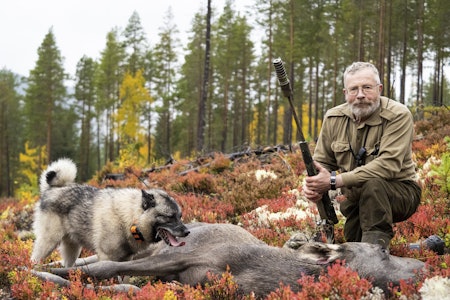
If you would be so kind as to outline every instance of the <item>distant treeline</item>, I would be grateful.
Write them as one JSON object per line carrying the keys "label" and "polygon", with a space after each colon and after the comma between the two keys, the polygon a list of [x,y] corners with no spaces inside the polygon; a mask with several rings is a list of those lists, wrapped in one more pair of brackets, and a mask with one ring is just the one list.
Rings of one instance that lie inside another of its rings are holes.
{"label": "distant treeline", "polygon": [[[79,60],[75,74],[67,74],[63,66],[63,54],[59,50],[51,28],[37,50],[39,60],[26,78],[19,78],[12,70],[0,69],[0,196],[12,196],[25,181],[38,181],[29,172],[39,172],[48,162],[63,156],[73,158],[79,166],[78,180],[85,181],[109,162],[139,163],[147,166],[158,160],[216,151],[225,152],[239,151],[241,147],[265,145],[288,144],[296,141],[290,109],[278,86],[272,63],[277,56],[283,58],[294,92],[294,100],[305,134],[310,140],[317,137],[324,112],[329,108],[343,102],[342,75],[344,68],[354,61],[370,61],[379,68],[384,86],[384,94],[412,107],[449,105],[448,80],[444,73],[450,54],[450,3],[446,0],[383,0],[375,1],[353,0],[257,0],[246,12],[234,10],[232,1],[227,1],[224,7],[216,8],[211,1],[194,16],[187,44],[182,45],[170,8],[159,31],[159,41],[150,46],[138,12],[134,12],[123,30],[115,28],[106,34],[105,45],[98,58],[83,56]],[[433,67],[425,69],[424,62]],[[25,85],[24,93],[18,92]]]}

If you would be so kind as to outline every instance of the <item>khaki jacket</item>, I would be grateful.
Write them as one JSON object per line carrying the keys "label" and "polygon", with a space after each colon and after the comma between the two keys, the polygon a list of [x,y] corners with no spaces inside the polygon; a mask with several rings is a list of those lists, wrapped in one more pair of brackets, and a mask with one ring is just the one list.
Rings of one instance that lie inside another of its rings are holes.
{"label": "khaki jacket", "polygon": [[[411,146],[414,134],[412,114],[406,106],[394,100],[381,96],[381,104],[379,109],[364,122],[359,124],[355,123],[347,103],[335,107],[327,111],[324,119],[322,129],[314,153],[313,158],[329,170],[336,170],[342,173],[342,179],[345,187],[360,186],[372,178],[383,178],[387,180],[416,180],[415,166],[411,158],[412,153]],[[358,167],[355,158],[362,146],[366,148],[365,164]]]}

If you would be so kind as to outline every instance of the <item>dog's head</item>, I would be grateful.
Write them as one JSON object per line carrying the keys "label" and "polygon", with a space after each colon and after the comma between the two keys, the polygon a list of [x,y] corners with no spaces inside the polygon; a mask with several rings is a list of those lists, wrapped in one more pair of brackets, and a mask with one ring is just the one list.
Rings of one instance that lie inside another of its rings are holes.
{"label": "dog's head", "polygon": [[153,189],[151,190],[142,190],[142,200],[141,205],[142,213],[134,229],[137,232],[133,233],[136,239],[141,239],[149,243],[157,242],[163,239],[169,246],[180,246],[184,245],[184,242],[179,242],[177,238],[180,237],[186,237],[190,232],[181,220],[181,209],[174,199],[165,192],[157,189]]}

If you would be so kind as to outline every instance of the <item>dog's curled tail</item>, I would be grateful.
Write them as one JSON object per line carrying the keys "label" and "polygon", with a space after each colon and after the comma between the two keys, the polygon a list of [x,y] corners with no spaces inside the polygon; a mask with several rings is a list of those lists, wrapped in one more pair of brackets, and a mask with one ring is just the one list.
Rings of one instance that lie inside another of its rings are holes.
{"label": "dog's curled tail", "polygon": [[77,169],[75,163],[70,159],[66,158],[62,158],[50,164],[45,171],[42,172],[40,179],[40,192],[42,193],[52,187],[61,187],[69,184],[74,182],[76,177]]}

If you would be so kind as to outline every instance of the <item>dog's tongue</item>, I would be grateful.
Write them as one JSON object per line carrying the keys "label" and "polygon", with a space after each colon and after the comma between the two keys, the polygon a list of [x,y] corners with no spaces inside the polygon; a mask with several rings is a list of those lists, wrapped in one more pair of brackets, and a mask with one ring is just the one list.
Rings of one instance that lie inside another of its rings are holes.
{"label": "dog's tongue", "polygon": [[168,237],[170,245],[174,247],[184,246],[185,244],[184,240],[183,242],[178,241],[176,237],[175,237],[169,233],[168,232]]}
{"label": "dog's tongue", "polygon": [[162,239],[169,245],[175,247],[184,246],[185,244],[185,242],[179,242],[176,237],[172,235],[169,231],[166,230],[161,228],[161,229],[158,230],[158,232]]}

